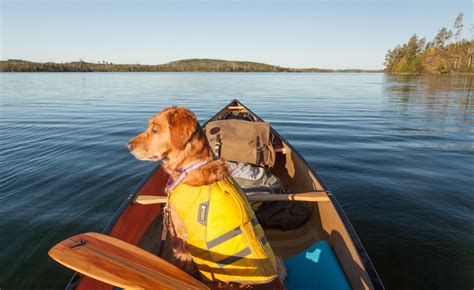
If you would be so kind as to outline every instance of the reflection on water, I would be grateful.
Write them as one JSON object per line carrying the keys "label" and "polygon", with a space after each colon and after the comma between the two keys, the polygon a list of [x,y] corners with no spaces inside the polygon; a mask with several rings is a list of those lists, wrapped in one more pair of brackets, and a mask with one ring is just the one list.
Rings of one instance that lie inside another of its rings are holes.
{"label": "reflection on water", "polygon": [[411,91],[411,89],[421,86],[424,91],[432,93],[441,92],[463,92],[470,96],[472,92],[473,82],[474,80],[472,75],[384,75],[387,90],[402,91]]}
{"label": "reflection on water", "polygon": [[359,235],[387,289],[471,289],[474,284],[474,150],[473,146],[474,100],[473,76],[388,76],[381,74],[348,74],[200,73],[2,73],[0,77],[0,153],[0,266],[0,289],[62,289],[72,273],[46,257],[47,250],[58,241],[82,232],[101,231],[127,194],[154,165],[134,159],[125,148],[126,142],[143,129],[149,117],[164,107],[174,104],[186,106],[193,110],[201,121],[205,121],[235,97],[271,123],[273,127],[293,144],[336,195]]}
{"label": "reflection on water", "polygon": [[[388,99],[390,106],[397,111],[399,125],[398,130],[404,131],[408,134],[415,132],[418,134],[433,135],[440,136],[440,134],[444,134],[446,138],[440,138],[439,142],[427,144],[425,143],[419,145],[423,146],[434,146],[437,148],[446,148],[452,146],[457,146],[469,150],[474,146],[472,138],[473,121],[473,105],[474,99],[472,95],[474,85],[472,76],[465,75],[455,76],[443,76],[431,75],[423,76],[401,75],[385,75],[384,91]],[[467,138],[463,141],[453,142],[453,139],[449,138],[453,133],[460,134],[466,134]]]}
{"label": "reflection on water", "polygon": [[470,75],[465,75],[453,76],[449,75],[445,76],[431,75],[422,76],[404,75],[386,75],[385,80],[384,89],[390,97],[396,97],[402,103],[406,105],[414,102],[419,103],[423,103],[432,108],[442,103],[444,108],[452,106],[458,106],[467,110],[472,108],[473,100],[472,96],[474,84],[474,77]]}

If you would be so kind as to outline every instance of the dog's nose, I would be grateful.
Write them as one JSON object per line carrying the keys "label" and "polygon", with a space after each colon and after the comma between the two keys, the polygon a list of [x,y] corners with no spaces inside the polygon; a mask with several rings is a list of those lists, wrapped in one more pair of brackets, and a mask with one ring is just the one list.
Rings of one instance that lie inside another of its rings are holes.
{"label": "dog's nose", "polygon": [[133,144],[130,142],[126,144],[128,145],[126,146],[129,151],[132,151],[133,149]]}

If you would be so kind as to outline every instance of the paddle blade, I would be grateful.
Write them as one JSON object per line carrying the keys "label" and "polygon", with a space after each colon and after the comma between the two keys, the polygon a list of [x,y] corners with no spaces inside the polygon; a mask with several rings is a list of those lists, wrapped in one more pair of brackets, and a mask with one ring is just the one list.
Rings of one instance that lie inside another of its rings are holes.
{"label": "paddle blade", "polygon": [[142,249],[112,237],[97,233],[85,233],[68,238],[52,247],[48,253],[51,258],[63,265],[73,270],[100,281],[116,286],[127,289],[209,289],[209,288],[175,266],[156,256]]}

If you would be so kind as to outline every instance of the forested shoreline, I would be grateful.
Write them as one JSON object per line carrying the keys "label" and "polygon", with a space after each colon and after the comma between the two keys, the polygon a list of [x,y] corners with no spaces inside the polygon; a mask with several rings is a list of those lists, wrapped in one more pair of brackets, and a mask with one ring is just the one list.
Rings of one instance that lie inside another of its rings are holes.
{"label": "forested shoreline", "polygon": [[3,72],[381,72],[381,70],[347,69],[334,70],[330,69],[308,68],[299,69],[282,67],[262,63],[243,61],[232,61],[212,59],[189,59],[170,62],[165,64],[155,65],[133,64],[116,64],[105,61],[94,63],[80,60],[80,61],[64,63],[44,62],[33,62],[24,60],[13,59],[5,61],[0,61],[0,71]]}
{"label": "forested shoreline", "polygon": [[384,65],[386,73],[415,74],[425,73],[430,74],[462,73],[474,73],[472,64],[474,51],[472,46],[474,42],[462,38],[463,22],[463,12],[456,17],[452,30],[442,27],[432,41],[427,41],[426,37],[421,38],[415,34],[411,37],[407,43],[397,46],[393,49],[387,52]]}

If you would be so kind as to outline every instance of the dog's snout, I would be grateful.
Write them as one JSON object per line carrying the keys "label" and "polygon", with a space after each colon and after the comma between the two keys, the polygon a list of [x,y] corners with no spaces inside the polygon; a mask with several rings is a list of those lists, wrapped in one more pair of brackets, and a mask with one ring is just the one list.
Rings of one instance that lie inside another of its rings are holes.
{"label": "dog's snout", "polygon": [[128,142],[126,146],[129,151],[132,151],[133,149],[134,148],[132,143],[130,142]]}

